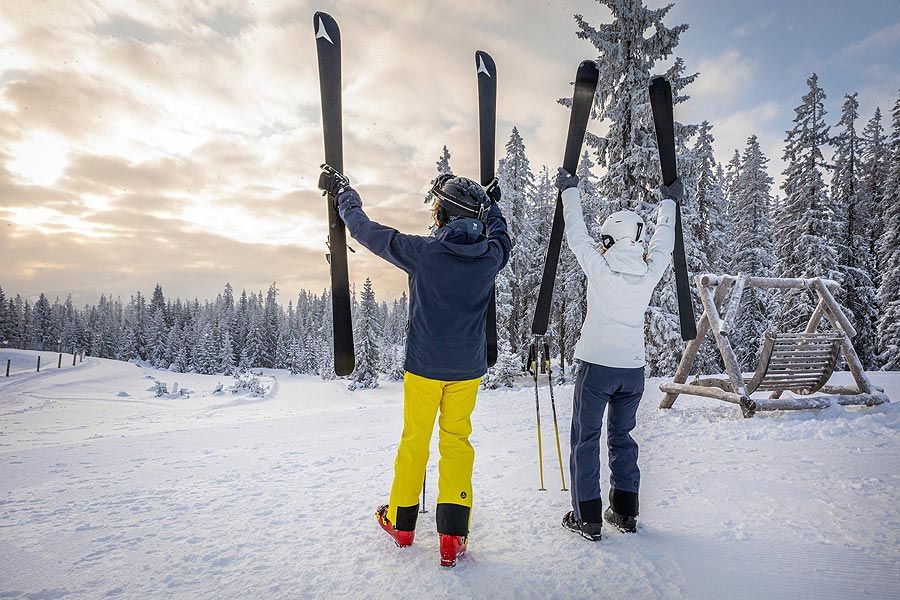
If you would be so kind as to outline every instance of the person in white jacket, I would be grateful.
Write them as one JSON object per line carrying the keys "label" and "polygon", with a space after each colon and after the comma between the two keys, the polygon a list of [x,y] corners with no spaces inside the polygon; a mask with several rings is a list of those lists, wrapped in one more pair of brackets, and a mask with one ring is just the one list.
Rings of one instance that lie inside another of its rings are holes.
{"label": "person in white jacket", "polygon": [[[636,532],[640,475],[637,444],[630,434],[636,423],[636,412],[644,390],[645,345],[644,327],[645,315],[652,293],[669,266],[674,245],[675,203],[683,194],[680,181],[658,190],[661,201],[658,211],[656,230],[646,252],[643,242],[645,229],[641,216],[631,211],[620,211],[608,216],[601,228],[601,245],[598,250],[584,223],[577,177],[560,168],[555,184],[562,193],[566,239],[587,279],[587,313],[575,351],[575,358],[581,361],[575,384],[570,457],[572,509],[564,516],[563,526],[594,542],[600,539],[603,518],[623,532]],[[609,506],[604,514],[600,483],[600,437],[605,410],[609,412],[607,429],[610,476]]]}

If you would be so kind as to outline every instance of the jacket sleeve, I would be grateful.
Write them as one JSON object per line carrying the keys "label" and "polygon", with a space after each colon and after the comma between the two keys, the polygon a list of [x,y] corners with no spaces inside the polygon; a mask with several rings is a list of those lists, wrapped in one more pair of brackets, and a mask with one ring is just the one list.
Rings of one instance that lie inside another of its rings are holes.
{"label": "jacket sleeve", "polygon": [[658,211],[656,227],[654,234],[650,242],[647,257],[650,272],[655,284],[661,279],[670,264],[675,242],[675,216],[676,206],[674,201],[670,199],[664,199],[660,204]]}
{"label": "jacket sleeve", "polygon": [[512,247],[512,242],[508,234],[507,224],[499,207],[495,204],[491,206],[486,219],[486,235],[490,251],[497,256],[499,264],[498,271],[503,269],[508,262]]}
{"label": "jacket sleeve", "polygon": [[403,234],[392,228],[383,225],[370,219],[362,209],[361,201],[356,191],[351,189],[343,193],[339,198],[339,209],[340,215],[351,235],[354,239],[375,254],[408,273],[412,273],[415,268],[418,254],[424,243],[423,239],[419,236]]}
{"label": "jacket sleeve", "polygon": [[580,191],[576,188],[569,188],[562,193],[563,209],[566,239],[569,246],[588,279],[595,281],[610,271],[605,259],[595,248],[595,243],[588,232],[584,220],[580,197]]}

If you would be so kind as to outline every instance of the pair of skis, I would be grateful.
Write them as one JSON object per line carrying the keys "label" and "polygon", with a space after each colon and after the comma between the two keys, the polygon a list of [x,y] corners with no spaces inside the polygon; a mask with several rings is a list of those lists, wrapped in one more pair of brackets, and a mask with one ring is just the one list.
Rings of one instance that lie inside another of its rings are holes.
{"label": "pair of skis", "polygon": [[[313,20],[317,48],[326,164],[343,172],[341,86],[341,40],[339,27],[331,16],[323,12],[315,12]],[[353,335],[345,226],[334,205],[334,197],[328,196],[329,235],[328,240],[334,340],[334,366],[337,376],[351,375],[355,365],[355,353]],[[476,73],[478,84],[481,184],[487,186],[495,177],[496,88],[496,68],[493,60],[487,53],[479,51],[476,55]],[[491,296],[487,314],[486,351],[488,366],[493,366],[497,359],[496,296],[495,291]]]}
{"label": "pair of skis", "polygon": [[[529,365],[532,372],[535,389],[536,411],[540,486],[539,491],[546,491],[544,487],[542,437],[540,414],[540,405],[538,379],[539,372],[546,372],[548,376],[548,383],[552,412],[555,437],[562,487],[562,491],[567,491],[564,473],[564,467],[561,450],[552,376],[552,367],[549,349],[549,345],[536,337],[529,349]],[[539,352],[541,362],[539,367]]]}
{"label": "pair of skis", "polygon": [[[570,175],[576,172],[588,120],[593,103],[599,75],[595,61],[583,61],[579,66],[576,76],[563,166]],[[662,175],[664,184],[669,185],[677,179],[672,94],[670,84],[662,77],[656,77],[651,80],[649,92],[659,150]],[[532,335],[545,336],[548,327],[554,286],[563,236],[564,224],[561,192],[557,199],[543,274],[532,324]],[[688,341],[696,337],[696,327],[689,285],[681,219],[680,205],[676,205],[675,246],[673,257],[681,332],[683,340]]]}

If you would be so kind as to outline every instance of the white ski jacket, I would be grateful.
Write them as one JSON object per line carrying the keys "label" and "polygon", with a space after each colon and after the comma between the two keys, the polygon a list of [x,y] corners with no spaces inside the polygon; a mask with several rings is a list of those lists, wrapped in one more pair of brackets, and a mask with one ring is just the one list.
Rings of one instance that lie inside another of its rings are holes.
{"label": "white ski jacket", "polygon": [[645,257],[643,244],[630,241],[617,242],[602,255],[595,247],[595,242],[586,229],[578,188],[569,188],[562,193],[566,237],[569,246],[587,277],[587,313],[575,351],[575,358],[592,364],[622,368],[637,368],[645,366],[645,338],[644,329],[645,315],[654,289],[668,268],[674,246],[675,202],[668,198],[661,202],[658,212],[656,229]]}

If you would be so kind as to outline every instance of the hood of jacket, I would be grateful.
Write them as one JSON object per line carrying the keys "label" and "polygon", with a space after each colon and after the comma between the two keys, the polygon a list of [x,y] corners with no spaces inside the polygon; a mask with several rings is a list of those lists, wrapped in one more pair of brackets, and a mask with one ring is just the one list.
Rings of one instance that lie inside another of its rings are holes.
{"label": "hood of jacket", "polygon": [[483,233],[484,225],[481,221],[471,218],[460,218],[449,222],[435,232],[435,236],[450,251],[461,256],[479,256],[487,252],[487,241]]}
{"label": "hood of jacket", "polygon": [[644,249],[643,245],[630,240],[624,240],[615,244],[602,255],[612,271],[623,274],[643,276],[648,273],[649,267],[645,259]]}

